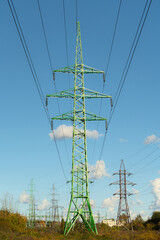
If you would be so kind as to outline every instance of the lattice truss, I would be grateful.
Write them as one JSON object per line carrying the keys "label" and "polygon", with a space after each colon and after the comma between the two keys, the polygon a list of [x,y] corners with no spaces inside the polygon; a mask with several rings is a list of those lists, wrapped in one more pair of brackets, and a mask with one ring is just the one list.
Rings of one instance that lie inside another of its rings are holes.
{"label": "lattice truss", "polygon": [[85,99],[100,98],[110,98],[112,97],[89,89],[84,88],[84,74],[97,74],[99,73],[104,75],[104,71],[98,70],[87,66],[83,64],[81,39],[80,25],[77,21],[77,35],[76,52],[75,65],[73,66],[63,68],[58,70],[54,70],[54,75],[55,72],[68,73],[74,73],[74,88],[67,90],[62,91],[58,93],[47,95],[47,100],[49,97],[68,98],[74,99],[74,109],[71,111],[58,116],[53,117],[52,120],[68,120],[73,122],[73,136],[72,159],[72,168],[71,191],[71,198],[68,210],[64,234],[67,235],[79,217],[82,219],[87,229],[91,232],[97,234],[96,226],[94,221],[91,207],[89,199],[88,182],[88,175],[87,152],[86,129],[86,121],[106,120],[106,118],[101,117],[86,111],[85,106]]}

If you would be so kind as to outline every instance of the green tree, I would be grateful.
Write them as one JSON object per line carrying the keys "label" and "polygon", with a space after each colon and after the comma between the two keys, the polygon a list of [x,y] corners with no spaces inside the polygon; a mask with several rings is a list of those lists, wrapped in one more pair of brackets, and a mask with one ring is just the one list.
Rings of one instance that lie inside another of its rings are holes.
{"label": "green tree", "polygon": [[132,221],[134,231],[135,230],[140,230],[144,229],[144,221],[140,214],[136,216],[138,217],[134,218],[136,219]]}
{"label": "green tree", "polygon": [[154,224],[158,224],[160,221],[160,212],[158,211],[154,211],[156,212],[153,212],[151,219],[151,220]]}

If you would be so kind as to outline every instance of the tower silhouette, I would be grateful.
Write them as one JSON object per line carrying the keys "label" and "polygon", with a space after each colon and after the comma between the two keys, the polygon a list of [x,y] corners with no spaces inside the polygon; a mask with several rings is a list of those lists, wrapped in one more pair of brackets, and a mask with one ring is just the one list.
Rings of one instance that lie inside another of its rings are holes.
{"label": "tower silhouette", "polygon": [[74,74],[74,88],[50,95],[45,96],[47,97],[46,102],[48,102],[48,97],[69,98],[74,99],[74,109],[70,112],[68,112],[56,117],[53,117],[52,120],[67,120],[73,122],[73,134],[72,157],[72,166],[71,193],[71,197],[67,215],[64,233],[66,236],[73,227],[76,221],[79,217],[82,219],[87,229],[91,232],[97,234],[97,231],[93,216],[89,198],[88,181],[88,174],[87,151],[86,121],[90,121],[107,120],[104,118],[96,115],[86,111],[85,106],[85,99],[108,98],[112,98],[102,93],[101,93],[88,89],[84,87],[84,74],[97,74],[99,73],[104,75],[104,71],[98,70],[87,66],[83,64],[82,49],[81,41],[80,24],[81,23],[77,22],[77,35],[76,50],[75,65],[70,66],[57,70],[52,71],[55,79],[55,72],[68,73]]}
{"label": "tower silhouette", "polygon": [[127,192],[127,185],[135,186],[134,185],[136,184],[128,181],[127,180],[127,176],[129,176],[132,174],[127,172],[126,171],[123,159],[121,161],[120,168],[118,172],[113,174],[114,175],[119,175],[119,180],[115,182],[110,184],[111,185],[119,185],[119,190],[118,192],[113,194],[114,195],[119,195],[119,203],[117,217],[117,224],[119,224],[119,222],[124,221],[127,223],[129,223],[131,220],[129,208],[127,200],[127,196],[134,195],[131,193]]}
{"label": "tower silhouette", "polygon": [[30,227],[34,227],[35,225],[35,214],[36,216],[35,211],[35,200],[33,192],[34,194],[34,185],[33,180],[32,178],[29,186],[30,187],[29,190],[30,191],[29,198],[29,213],[28,226]]}

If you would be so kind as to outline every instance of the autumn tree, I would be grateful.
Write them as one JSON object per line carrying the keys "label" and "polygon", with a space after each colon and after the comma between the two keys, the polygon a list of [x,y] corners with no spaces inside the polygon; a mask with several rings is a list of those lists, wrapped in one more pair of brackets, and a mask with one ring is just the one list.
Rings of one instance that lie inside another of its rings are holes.
{"label": "autumn tree", "polygon": [[140,230],[144,229],[144,221],[141,216],[140,214],[136,216],[138,217],[134,218],[136,219],[132,221],[133,229],[136,230]]}

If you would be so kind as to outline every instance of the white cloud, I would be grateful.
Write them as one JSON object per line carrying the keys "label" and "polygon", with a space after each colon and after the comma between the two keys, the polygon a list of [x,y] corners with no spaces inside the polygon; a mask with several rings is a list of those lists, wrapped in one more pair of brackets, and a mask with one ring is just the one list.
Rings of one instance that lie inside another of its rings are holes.
{"label": "white cloud", "polygon": [[90,199],[90,203],[92,208],[95,208],[96,206],[96,201],[92,199]]}
{"label": "white cloud", "polygon": [[22,192],[19,198],[19,202],[22,203],[29,203],[29,196],[25,191],[23,192]]}
{"label": "white cloud", "polygon": [[144,141],[144,144],[147,144],[160,142],[160,137],[159,139],[156,135],[152,134],[152,135],[146,137]]}
{"label": "white cloud", "polygon": [[103,134],[99,134],[97,130],[91,130],[93,131],[89,130],[86,130],[86,134],[88,138],[98,139],[99,137],[103,136]]}
{"label": "white cloud", "polygon": [[122,138],[118,139],[121,141],[119,142],[125,143],[123,142],[127,142],[127,140]]}
{"label": "white cloud", "polygon": [[118,207],[119,196],[115,195],[117,196],[112,196],[103,200],[102,206],[103,208],[107,208],[107,218],[114,218],[115,220],[116,216]]}
{"label": "white cloud", "polygon": [[106,207],[115,208],[115,205],[116,207],[119,199],[119,197],[117,195],[116,196],[112,196],[103,200],[102,207]]}
{"label": "white cloud", "polygon": [[150,209],[156,209],[160,207],[160,178],[158,178],[154,180],[151,180],[152,191],[154,198],[154,200],[150,206]]}
{"label": "white cloud", "polygon": [[140,193],[139,192],[138,190],[133,188],[132,191],[132,193],[136,195]]}
{"label": "white cloud", "polygon": [[136,211],[130,210],[131,219],[134,219],[140,214],[143,219],[143,220],[147,220],[148,218],[148,216],[146,212],[142,210],[140,211]]}
{"label": "white cloud", "polygon": [[93,178],[95,179],[99,179],[105,176],[110,177],[110,176],[107,172],[105,165],[105,162],[102,160],[98,160],[96,163],[96,165],[88,165],[89,173],[89,179]]}
{"label": "white cloud", "polygon": [[38,210],[44,210],[48,209],[48,208],[50,204],[47,199],[44,199],[40,205],[38,206]]}
{"label": "white cloud", "polygon": [[[53,139],[55,137],[57,139],[72,138],[73,134],[73,126],[61,125],[54,130],[54,131],[49,133],[50,138]],[[103,136],[103,134],[99,134],[97,130],[86,130],[86,134],[88,138],[97,139],[101,136]]]}
{"label": "white cloud", "polygon": [[142,205],[143,203],[140,199],[136,199],[138,205]]}
{"label": "white cloud", "polygon": [[71,126],[63,125],[58,126],[60,127],[56,127],[58,128],[53,131],[54,132],[49,133],[50,138],[53,139],[54,137],[58,139],[68,138],[72,138],[73,132],[73,127]]}
{"label": "white cloud", "polygon": [[131,205],[135,205],[137,203],[133,200],[131,200],[130,203]]}
{"label": "white cloud", "polygon": [[128,204],[132,206],[133,205],[142,205],[143,203],[140,199],[136,198],[135,200],[131,200],[129,201],[130,203]]}

